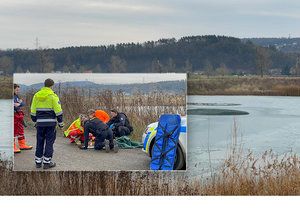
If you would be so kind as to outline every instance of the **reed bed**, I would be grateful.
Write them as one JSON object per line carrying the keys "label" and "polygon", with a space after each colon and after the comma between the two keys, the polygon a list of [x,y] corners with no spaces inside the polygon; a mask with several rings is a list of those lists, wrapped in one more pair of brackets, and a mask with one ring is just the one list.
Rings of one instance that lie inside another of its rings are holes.
{"label": "reed bed", "polygon": [[0,76],[1,91],[0,92],[0,99],[10,99],[12,98],[13,90],[13,81],[12,77],[2,76]]}
{"label": "reed bed", "polygon": [[[109,109],[116,109],[120,112],[124,112],[129,119],[134,129],[134,131],[131,136],[135,140],[141,140],[141,136],[147,125],[158,120],[160,115],[166,113],[177,113],[182,115],[186,115],[186,96],[183,94],[171,94],[163,92],[155,92],[147,94],[144,94],[137,92],[132,95],[126,95],[122,90],[116,91],[106,90],[94,92],[87,90],[76,88],[70,88],[68,89],[55,91],[60,94],[60,99],[62,104],[62,108],[64,112],[64,122],[68,125],[76,119],[80,113],[85,113],[90,109],[101,109],[109,113]],[[27,105],[24,109],[26,112],[27,120],[30,125],[30,109],[29,105],[31,102],[33,97],[34,91],[29,91],[24,95]]]}
{"label": "reed bed", "polygon": [[233,76],[226,76],[222,77],[218,76],[208,78],[204,76],[195,75],[191,75],[188,81],[188,94],[191,95],[251,95],[290,96],[300,96],[300,77],[271,77],[267,76],[262,78],[258,76],[247,76],[243,77]]}
{"label": "reed bed", "polygon": [[0,162],[0,194],[3,195],[300,195],[300,157],[291,152],[279,156],[271,150],[266,151],[259,155],[255,155],[252,151],[243,152],[243,145],[238,138],[237,131],[237,125],[234,121],[232,140],[227,156],[220,167],[208,177],[192,177],[187,173],[182,172],[124,171],[95,172],[91,171],[84,171],[80,172],[70,171],[37,171],[28,172],[12,171],[12,166],[11,162]]}
{"label": "reed bed", "polygon": [[271,149],[266,151],[261,154],[255,154],[250,150],[244,152],[242,140],[238,138],[238,126],[235,120],[234,120],[232,132],[232,141],[227,152],[227,156],[221,166],[215,174],[211,174],[211,177],[204,182],[198,180],[199,191],[204,195],[300,195],[300,157],[291,151],[282,155],[278,155]]}
{"label": "reed bed", "polygon": [[217,174],[212,178],[192,178],[181,172],[162,172],[140,171],[132,171],[126,172],[122,171],[100,172],[84,171],[80,172],[70,171],[57,171],[25,172],[13,171],[5,167],[5,164],[0,164],[0,195],[300,195],[300,172],[299,165],[300,161],[299,157],[293,154],[287,154],[283,157],[278,157],[270,150],[258,157],[254,157],[251,151],[245,158],[237,159],[232,157],[225,160],[223,165]]}

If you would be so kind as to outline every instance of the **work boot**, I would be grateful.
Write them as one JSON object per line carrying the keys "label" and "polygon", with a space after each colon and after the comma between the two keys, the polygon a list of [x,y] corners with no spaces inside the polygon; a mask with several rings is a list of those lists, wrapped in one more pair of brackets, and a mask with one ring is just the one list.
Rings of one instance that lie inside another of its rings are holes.
{"label": "work boot", "polygon": [[21,151],[17,146],[15,142],[14,143],[14,153],[20,153]]}
{"label": "work boot", "polygon": [[19,142],[19,146],[21,150],[30,150],[34,147],[32,146],[30,146],[26,144],[26,140],[24,139],[17,141]]}
{"label": "work boot", "polygon": [[113,142],[114,146],[112,150],[116,153],[120,150],[119,149],[117,141],[114,139]]}
{"label": "work boot", "polygon": [[50,163],[44,163],[43,168],[44,169],[48,169],[52,168],[56,166],[56,163],[51,161]]}
{"label": "work boot", "polygon": [[42,162],[43,160],[42,156],[41,158],[39,157],[35,157],[35,160],[36,168],[41,168],[42,166]]}
{"label": "work boot", "polygon": [[41,168],[42,167],[42,163],[36,163],[36,168]]}
{"label": "work boot", "polygon": [[108,153],[110,151],[109,140],[105,140],[105,151]]}

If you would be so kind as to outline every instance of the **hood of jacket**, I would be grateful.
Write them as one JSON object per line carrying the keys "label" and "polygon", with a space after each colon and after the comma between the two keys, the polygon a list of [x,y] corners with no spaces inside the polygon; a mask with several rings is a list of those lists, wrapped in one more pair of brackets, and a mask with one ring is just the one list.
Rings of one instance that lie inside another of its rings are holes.
{"label": "hood of jacket", "polygon": [[40,101],[45,101],[49,95],[53,95],[54,93],[54,91],[50,88],[46,87],[42,87],[44,88],[40,88],[42,89],[36,93],[36,99]]}

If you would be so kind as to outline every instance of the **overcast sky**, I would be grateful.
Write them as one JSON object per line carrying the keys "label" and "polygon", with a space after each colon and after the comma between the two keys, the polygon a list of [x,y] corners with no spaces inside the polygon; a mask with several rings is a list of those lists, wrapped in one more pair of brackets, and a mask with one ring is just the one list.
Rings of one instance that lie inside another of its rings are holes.
{"label": "overcast sky", "polygon": [[137,73],[127,74],[102,74],[92,73],[94,74],[80,73],[76,73],[68,74],[64,73],[60,74],[50,73],[46,74],[34,73],[22,74],[14,74],[14,83],[21,84],[30,85],[38,83],[43,83],[45,79],[50,78],[54,80],[54,82],[79,81],[90,81],[95,83],[104,84],[123,84],[142,83],[146,83],[163,81],[186,80],[186,74],[178,73],[166,73],[158,74],[160,73],[142,74]]}
{"label": "overcast sky", "polygon": [[156,40],[160,38],[180,38],[181,36],[213,34],[240,37],[288,37],[289,33],[293,37],[300,37],[300,0],[294,0],[170,0],[0,0],[0,49],[15,48],[35,48],[35,40],[37,36],[41,47],[57,48],[69,46],[92,45],[98,45],[125,42],[142,42],[148,40]]}

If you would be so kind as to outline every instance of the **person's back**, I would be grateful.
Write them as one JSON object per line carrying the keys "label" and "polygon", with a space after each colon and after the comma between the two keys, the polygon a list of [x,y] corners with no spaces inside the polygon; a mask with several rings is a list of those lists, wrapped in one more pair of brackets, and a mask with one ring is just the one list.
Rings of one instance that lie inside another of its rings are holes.
{"label": "person's back", "polygon": [[59,98],[53,91],[51,88],[54,84],[54,81],[48,78],[45,82],[45,87],[44,87],[34,95],[31,106],[31,116],[32,120],[36,123],[37,135],[37,144],[36,148],[35,159],[36,167],[39,168],[44,164],[44,169],[55,167],[56,163],[52,162],[53,150],[53,145],[55,141],[56,137],[56,125],[58,121],[59,127],[63,127],[63,114]]}
{"label": "person's back", "polygon": [[106,130],[108,127],[108,125],[107,125],[97,118],[95,118],[97,117],[93,118],[87,121],[84,126],[85,130],[88,129],[88,131],[94,135],[95,136],[96,136],[98,132],[102,130]]}
{"label": "person's back", "polygon": [[39,127],[56,126],[57,119],[59,123],[62,122],[62,111],[58,96],[54,93],[52,89],[48,87],[43,87],[34,95],[31,108],[31,116],[35,118],[36,120],[36,126]]}
{"label": "person's back", "polygon": [[113,139],[113,133],[112,131],[107,124],[104,123],[95,116],[95,110],[92,109],[88,111],[89,120],[85,122],[84,127],[84,145],[79,148],[83,149],[87,149],[88,148],[89,134],[90,133],[94,135],[95,137],[95,144],[94,149],[97,150],[102,150],[104,146],[107,152],[109,152],[109,150],[113,150],[116,152],[118,151],[118,147],[116,142]]}
{"label": "person's back", "polygon": [[96,110],[95,113],[95,117],[99,119],[103,122],[106,123],[110,120],[110,116],[103,110]]}

